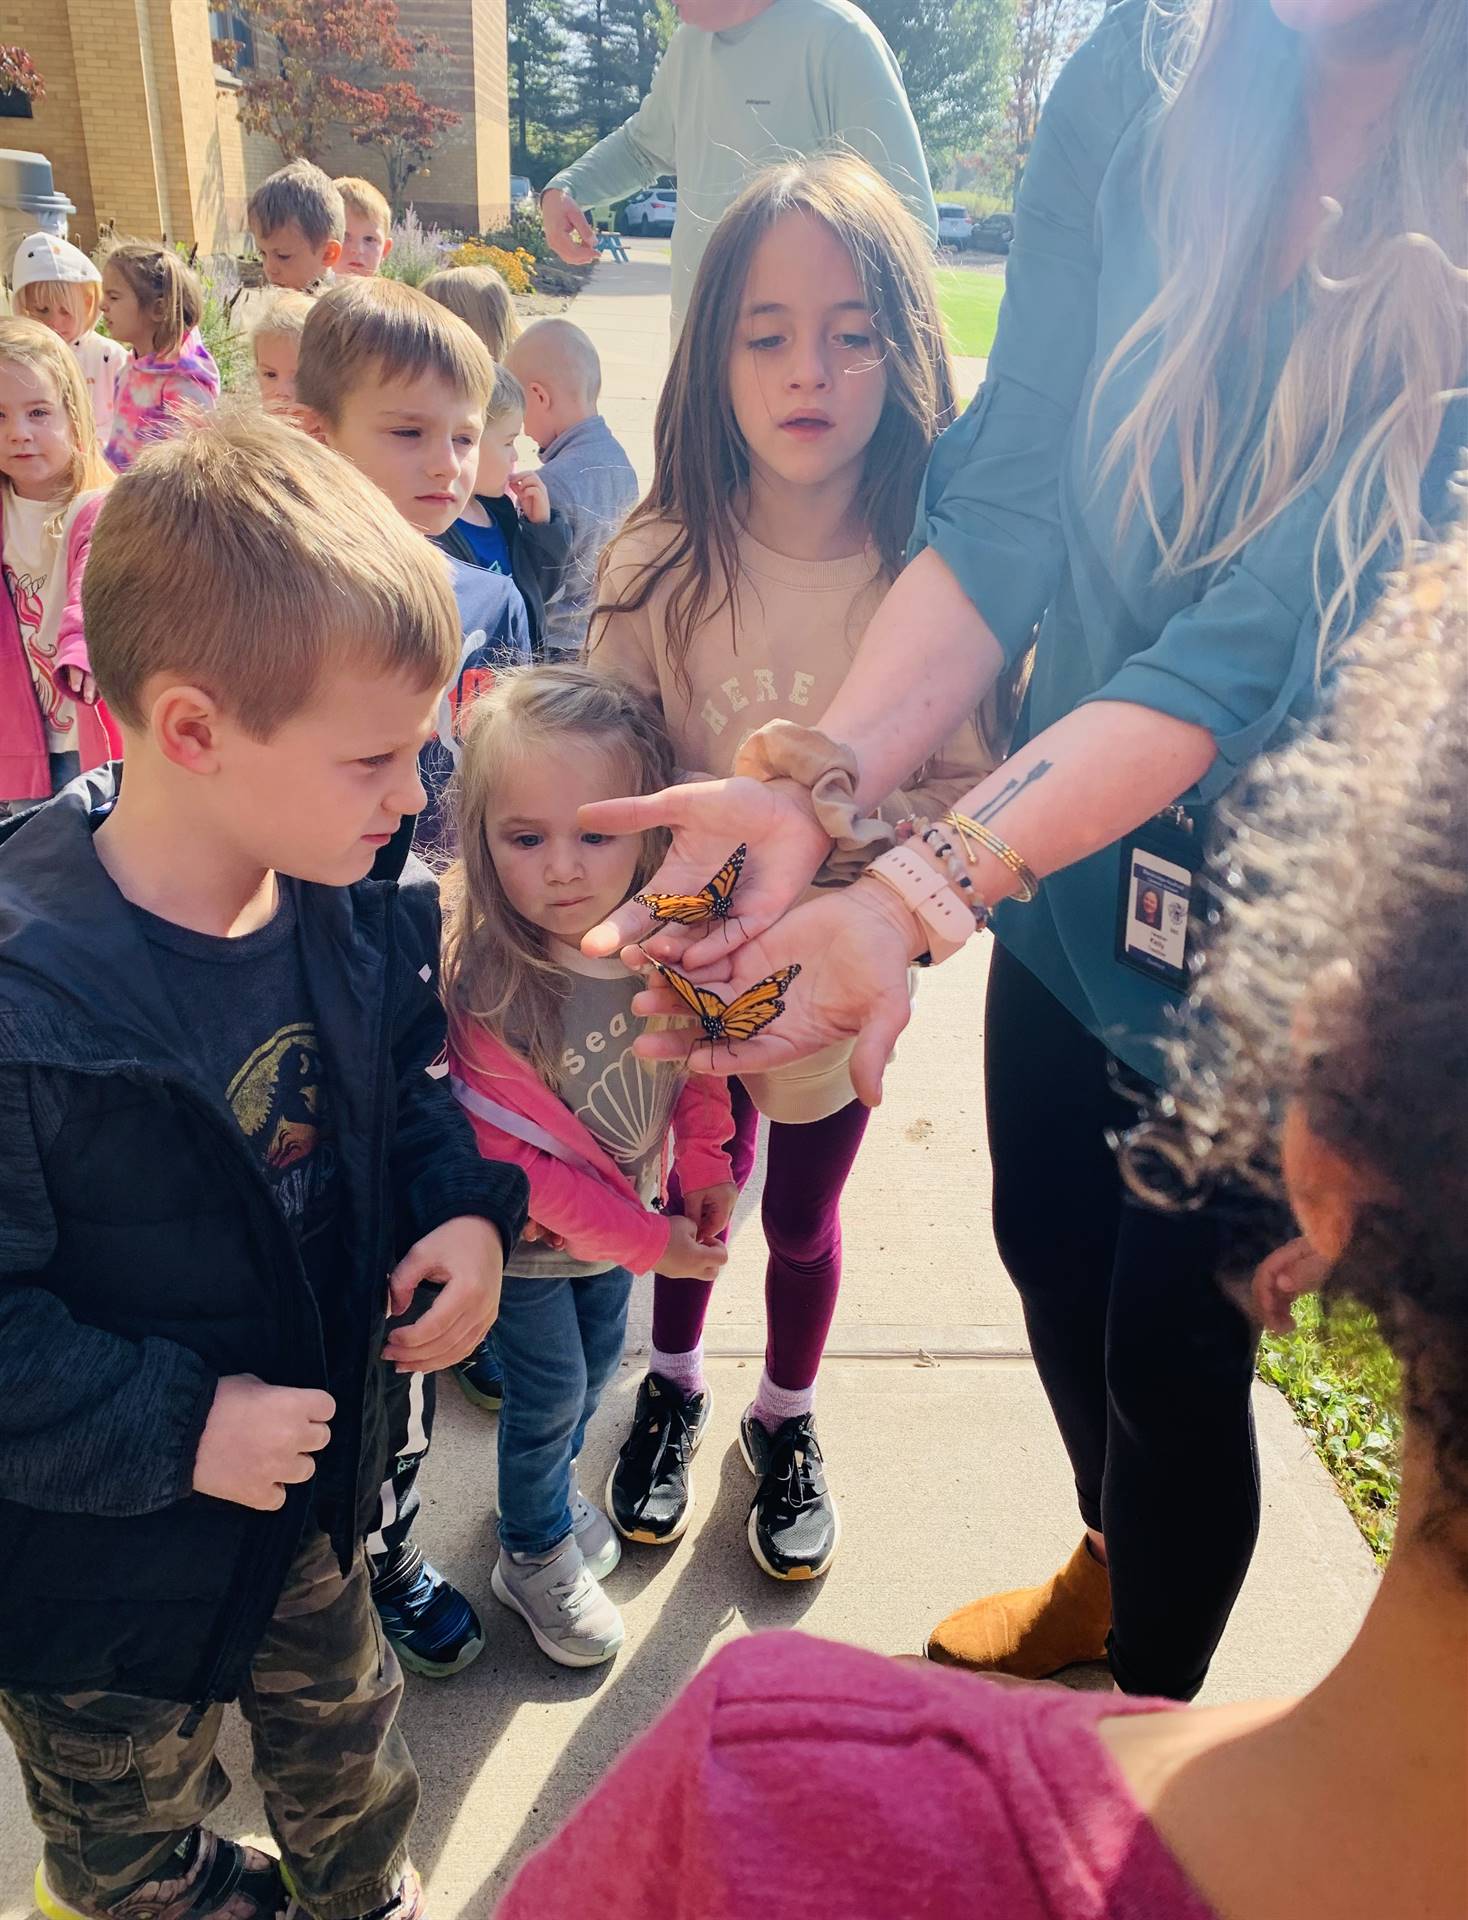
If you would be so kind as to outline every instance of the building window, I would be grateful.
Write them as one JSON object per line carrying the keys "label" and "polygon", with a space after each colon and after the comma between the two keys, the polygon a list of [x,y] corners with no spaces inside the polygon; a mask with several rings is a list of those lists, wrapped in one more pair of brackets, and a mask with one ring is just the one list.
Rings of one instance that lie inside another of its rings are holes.
{"label": "building window", "polygon": [[233,43],[233,59],[220,62],[238,72],[254,68],[256,64],[256,57],[252,26],[243,13],[227,5],[212,5],[210,9],[210,23],[211,37],[214,42]]}
{"label": "building window", "polygon": [[0,118],[29,119],[33,117],[32,100],[24,93],[17,89],[0,91]]}

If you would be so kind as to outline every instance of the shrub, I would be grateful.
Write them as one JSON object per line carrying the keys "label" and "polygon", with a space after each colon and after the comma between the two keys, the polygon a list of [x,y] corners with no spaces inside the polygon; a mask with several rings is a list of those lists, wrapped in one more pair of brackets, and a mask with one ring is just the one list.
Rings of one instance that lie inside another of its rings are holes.
{"label": "shrub", "polygon": [[526,252],[536,262],[543,262],[555,256],[546,238],[542,220],[538,209],[523,208],[516,211],[507,225],[479,236],[485,246],[499,247],[509,252]]}
{"label": "shrub", "polygon": [[379,269],[382,276],[419,286],[443,265],[449,242],[438,227],[425,228],[410,205],[401,221],[394,223],[391,230],[392,248]]}
{"label": "shrub", "polygon": [[532,255],[522,249],[511,251],[499,246],[471,240],[463,243],[450,253],[445,264],[452,267],[489,267],[499,274],[513,295],[529,293],[532,287],[531,273],[536,263]]}

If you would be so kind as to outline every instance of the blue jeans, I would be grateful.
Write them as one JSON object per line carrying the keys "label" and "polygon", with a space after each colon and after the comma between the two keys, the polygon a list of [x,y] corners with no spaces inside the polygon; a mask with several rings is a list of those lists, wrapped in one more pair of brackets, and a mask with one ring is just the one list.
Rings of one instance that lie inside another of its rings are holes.
{"label": "blue jeans", "polygon": [[571,1533],[571,1464],[580,1451],[587,1425],[621,1359],[632,1276],[624,1267],[583,1278],[505,1278],[494,1340],[505,1387],[498,1423],[499,1539],[509,1552],[540,1554],[557,1546]]}

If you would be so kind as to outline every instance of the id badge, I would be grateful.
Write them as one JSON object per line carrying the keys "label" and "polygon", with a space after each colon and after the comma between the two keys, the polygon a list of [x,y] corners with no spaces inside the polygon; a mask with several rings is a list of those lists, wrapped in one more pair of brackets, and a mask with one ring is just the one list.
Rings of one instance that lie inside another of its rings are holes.
{"label": "id badge", "polygon": [[1169,987],[1184,991],[1190,982],[1189,941],[1195,883],[1202,862],[1200,845],[1189,816],[1174,806],[1144,825],[1122,843],[1115,957],[1125,965]]}

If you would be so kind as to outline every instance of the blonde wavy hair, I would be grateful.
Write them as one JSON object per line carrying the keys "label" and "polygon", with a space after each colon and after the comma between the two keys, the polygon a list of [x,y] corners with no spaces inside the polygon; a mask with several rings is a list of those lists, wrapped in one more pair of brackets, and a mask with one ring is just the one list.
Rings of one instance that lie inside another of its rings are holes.
{"label": "blonde wavy hair", "polygon": [[[508,899],[491,855],[487,828],[501,796],[529,757],[574,743],[579,751],[603,755],[615,773],[615,793],[653,793],[673,782],[673,750],[654,706],[626,682],[579,667],[547,664],[502,671],[473,705],[451,796],[460,856],[441,878],[445,930],[440,982],[451,1030],[465,1036],[477,1023],[526,1059],[543,1081],[553,1083],[561,1049],[562,1006],[570,990],[569,976],[549,958],[547,933],[521,916]],[[634,886],[644,886],[663,857],[668,836],[655,829],[643,835]]]}
{"label": "blonde wavy hair", "polygon": [[[1123,472],[1122,526],[1139,510],[1158,544],[1164,570],[1219,569],[1312,488],[1327,487],[1312,559],[1323,650],[1352,627],[1362,575],[1378,555],[1408,554],[1426,531],[1420,507],[1421,479],[1468,361],[1468,274],[1465,270],[1465,84],[1461,0],[1404,0],[1390,13],[1399,39],[1412,42],[1410,65],[1378,139],[1340,203],[1322,197],[1322,226],[1297,295],[1304,308],[1246,468],[1240,506],[1231,526],[1212,526],[1218,499],[1253,434],[1261,402],[1270,287],[1293,180],[1309,149],[1300,38],[1280,24],[1266,0],[1149,0],[1145,46],[1164,101],[1149,179],[1162,272],[1160,290],[1115,346],[1097,381],[1096,397],[1119,371],[1146,355],[1151,365],[1140,398],[1109,438],[1098,477]],[[1174,524],[1153,489],[1158,457],[1170,439],[1179,451],[1182,496]],[[1219,375],[1226,357],[1232,371],[1226,396]]]}
{"label": "blonde wavy hair", "polygon": [[63,497],[57,502],[56,525],[80,492],[110,486],[115,476],[98,443],[89,391],[75,353],[58,335],[38,321],[17,316],[0,317],[0,363],[23,369],[33,377],[49,379],[67,419],[72,450],[68,483]]}

